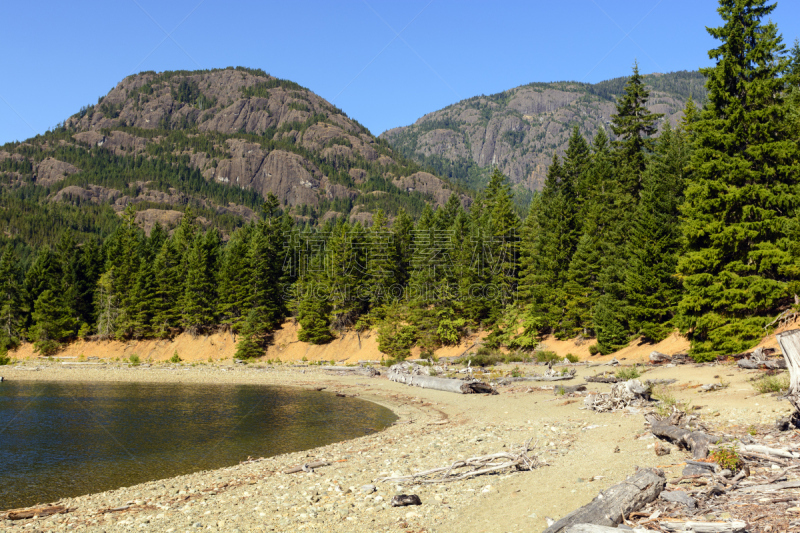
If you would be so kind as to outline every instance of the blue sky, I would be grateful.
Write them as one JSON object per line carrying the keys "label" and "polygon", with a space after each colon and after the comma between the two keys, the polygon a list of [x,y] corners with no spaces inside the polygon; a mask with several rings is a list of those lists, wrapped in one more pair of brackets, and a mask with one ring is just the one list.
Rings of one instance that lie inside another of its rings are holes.
{"label": "blue sky", "polygon": [[[576,80],[594,82],[628,74],[635,59],[644,73],[689,70],[710,64],[707,51],[716,45],[704,28],[720,24],[714,0],[604,0],[522,1],[378,0],[253,2],[121,0],[76,2],[8,2],[4,4],[0,92],[0,143],[27,138],[44,131],[108,92],[122,77],[141,71],[209,68],[239,65],[262,69],[278,77],[294,80],[329,100],[378,135],[388,128],[406,125],[429,112],[477,94],[489,94],[534,81]],[[800,35],[800,2],[783,0],[773,15],[788,46]]]}

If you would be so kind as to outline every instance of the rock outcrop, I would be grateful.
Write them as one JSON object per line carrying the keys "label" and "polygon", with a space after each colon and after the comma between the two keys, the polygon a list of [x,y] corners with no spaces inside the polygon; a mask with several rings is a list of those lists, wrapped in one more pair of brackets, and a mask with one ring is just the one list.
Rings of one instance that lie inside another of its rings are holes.
{"label": "rock outcrop", "polygon": [[[474,180],[475,169],[486,178],[494,167],[498,167],[512,182],[530,190],[541,190],[553,152],[563,155],[573,126],[578,125],[582,134],[590,139],[601,128],[607,129],[615,109],[615,97],[623,92],[626,77],[595,84],[573,82],[535,83],[519,87],[493,95],[473,97],[424,116],[410,126],[391,129],[380,135],[398,151],[409,157],[443,172],[454,162],[456,168],[470,169]],[[644,76],[650,88],[649,110],[665,114],[665,119],[675,126],[681,114],[690,93],[697,103],[705,99],[704,78],[698,72],[679,72],[668,74],[655,74]]]}
{"label": "rock outcrop", "polygon": [[49,157],[37,165],[34,170],[34,178],[36,183],[43,186],[49,186],[58,182],[70,175],[79,172],[79,169],[68,163]]}

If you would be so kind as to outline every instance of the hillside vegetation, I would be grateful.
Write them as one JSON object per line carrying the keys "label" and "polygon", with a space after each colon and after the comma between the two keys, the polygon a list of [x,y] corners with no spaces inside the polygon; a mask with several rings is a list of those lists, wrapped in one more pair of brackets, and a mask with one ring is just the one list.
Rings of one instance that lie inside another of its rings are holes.
{"label": "hillside vegetation", "polygon": [[126,79],[94,108],[84,110],[51,133],[4,149],[0,162],[5,181],[0,216],[6,236],[0,268],[0,347],[13,348],[26,339],[48,355],[76,338],[134,340],[229,332],[238,336],[236,357],[263,357],[278,326],[291,316],[299,324],[298,341],[323,345],[348,331],[377,330],[377,346],[388,360],[405,359],[414,351],[426,358],[484,329],[484,350],[534,351],[549,336],[589,343],[591,353],[611,353],[636,338],[655,344],[679,329],[691,343],[691,355],[701,361],[750,349],[775,326],[797,316],[800,282],[800,43],[787,52],[765,2],[721,2],[722,26],[708,30],[720,44],[709,53],[716,65],[702,70],[708,95],[702,109],[689,97],[676,125],[652,106],[651,80],[634,68],[605,123],[588,135],[574,122],[562,154],[551,145],[542,192],[534,196],[524,221],[518,216],[513,183],[495,166],[483,191],[471,198],[401,157],[312,93],[255,71],[229,69],[207,73],[144,74]]}
{"label": "hillside vegetation", "polygon": [[[125,78],[95,105],[87,106],[46,134],[0,147],[0,192],[5,208],[0,216],[0,227],[28,257],[31,247],[55,243],[60,232],[68,227],[80,238],[88,234],[104,238],[114,231],[124,207],[132,205],[139,223],[149,231],[155,221],[173,228],[188,205],[203,224],[216,226],[226,234],[254,219],[266,195],[271,192],[296,220],[313,224],[336,216],[368,223],[378,208],[393,217],[402,209],[417,217],[426,204],[442,205],[456,188],[396,154],[359,124],[309,90],[293,82],[272,77],[261,71],[238,67],[205,71],[145,72]],[[459,190],[459,199],[467,205],[471,199]],[[417,188],[407,184],[409,180],[426,184]]]}

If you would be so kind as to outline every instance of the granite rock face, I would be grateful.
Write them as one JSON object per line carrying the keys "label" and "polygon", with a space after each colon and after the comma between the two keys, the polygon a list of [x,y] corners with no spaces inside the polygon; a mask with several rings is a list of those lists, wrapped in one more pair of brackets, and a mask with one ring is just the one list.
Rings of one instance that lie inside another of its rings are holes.
{"label": "granite rock face", "polygon": [[[615,111],[615,99],[624,89],[625,77],[594,84],[573,82],[535,83],[522,86],[493,95],[473,97],[424,116],[411,125],[387,130],[380,137],[388,141],[396,151],[445,173],[449,165],[471,170],[486,179],[493,168],[497,167],[515,184],[529,190],[540,190],[554,152],[563,155],[573,126],[578,125],[582,134],[590,140],[601,127],[613,136],[609,127],[611,116]],[[704,78],[698,72],[679,72],[667,74],[652,74],[644,77],[650,88],[649,110],[665,114],[660,126],[667,120],[674,126],[680,118],[689,94],[699,103],[705,98]],[[467,179],[463,172],[459,179]]]}

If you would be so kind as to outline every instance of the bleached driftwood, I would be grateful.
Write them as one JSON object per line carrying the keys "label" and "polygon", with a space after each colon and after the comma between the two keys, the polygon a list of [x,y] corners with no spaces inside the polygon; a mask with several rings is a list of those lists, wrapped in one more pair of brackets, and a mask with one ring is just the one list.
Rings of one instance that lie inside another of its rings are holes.
{"label": "bleached driftwood", "polygon": [[574,526],[581,524],[590,524],[613,527],[619,524],[632,512],[637,511],[656,499],[666,486],[666,479],[663,471],[656,469],[640,469],[626,480],[603,491],[588,504],[576,510],[549,526],[543,533],[564,533]]}
{"label": "bleached driftwood", "polygon": [[774,483],[758,485],[752,485],[740,488],[740,492],[771,492],[781,490],[800,488],[800,480],[794,480],[781,483]]}
{"label": "bleached driftwood", "polygon": [[53,506],[43,506],[24,509],[16,509],[7,511],[5,519],[10,520],[15,520],[28,519],[38,517],[45,517],[57,514],[63,514],[73,510],[61,505],[55,505]]}
{"label": "bleached driftwood", "polygon": [[639,380],[632,379],[621,383],[614,384],[610,393],[589,394],[584,401],[585,406],[590,409],[596,411],[604,412],[620,410],[630,406],[642,405],[649,400],[650,389],[642,384]]}
{"label": "bleached driftwood", "polygon": [[568,386],[558,385],[554,387],[554,395],[567,395],[587,390],[586,384],[579,384],[581,385]]}
{"label": "bleached driftwood", "polygon": [[740,520],[733,520],[728,522],[701,522],[697,521],[677,522],[660,522],[658,525],[669,531],[684,531],[696,533],[744,533],[747,527],[747,523]]}
{"label": "bleached driftwood", "polygon": [[338,366],[324,366],[320,369],[327,372],[335,372],[343,374],[364,376],[367,377],[375,377],[376,375],[380,375],[380,372],[371,367],[364,367],[356,366],[352,367]]}
{"label": "bleached driftwood", "polygon": [[598,374],[585,378],[586,382],[605,383],[616,383],[622,380],[612,373],[604,373]]}
{"label": "bleached driftwood", "polygon": [[591,524],[578,524],[580,525],[575,525],[566,530],[565,533],[620,533],[620,529],[612,527],[603,526]]}
{"label": "bleached driftwood", "polygon": [[290,474],[300,472],[313,472],[313,469],[325,466],[329,466],[330,462],[322,460],[323,461],[316,461],[302,465],[291,467],[283,472],[285,474]]}
{"label": "bleached driftwood", "polygon": [[443,378],[411,373],[406,372],[402,364],[391,366],[388,373],[389,380],[423,388],[463,394],[480,393],[496,393],[493,387],[485,383],[473,380],[463,380],[448,378]]}
{"label": "bleached driftwood", "polygon": [[747,357],[742,358],[737,361],[737,366],[744,369],[787,369],[786,361],[782,359],[768,359],[765,357],[766,353],[765,349],[760,347],[756,349]]}
{"label": "bleached driftwood", "polygon": [[576,369],[571,369],[567,372],[561,372],[550,369],[542,375],[536,375],[520,377],[515,377],[503,378],[497,381],[499,384],[503,384],[515,382],[536,381],[561,381],[574,379],[576,373]]}
{"label": "bleached driftwood", "polygon": [[800,453],[794,452],[787,449],[781,449],[773,448],[762,445],[752,445],[740,444],[736,447],[743,452],[751,452],[768,455],[789,459],[795,459],[800,458]]}
{"label": "bleached driftwood", "polygon": [[537,456],[529,456],[531,439],[529,439],[521,449],[475,457],[457,461],[448,466],[436,468],[416,473],[409,476],[391,477],[383,478],[378,481],[398,483],[417,483],[422,484],[458,481],[484,474],[510,469],[519,471],[532,470],[542,465]]}

